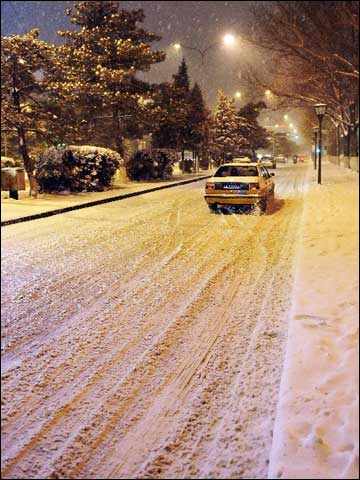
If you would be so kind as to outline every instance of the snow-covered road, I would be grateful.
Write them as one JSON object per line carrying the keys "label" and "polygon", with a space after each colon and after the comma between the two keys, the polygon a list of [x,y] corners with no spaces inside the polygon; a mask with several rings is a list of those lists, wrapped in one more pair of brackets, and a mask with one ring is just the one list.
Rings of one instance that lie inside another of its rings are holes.
{"label": "snow-covered road", "polygon": [[294,263],[303,208],[303,200],[311,166],[301,165],[280,166],[276,171],[276,199],[267,216],[210,214],[203,198],[204,181],[123,201],[2,228],[2,383],[3,389],[2,478],[266,478],[285,346],[293,283]]}

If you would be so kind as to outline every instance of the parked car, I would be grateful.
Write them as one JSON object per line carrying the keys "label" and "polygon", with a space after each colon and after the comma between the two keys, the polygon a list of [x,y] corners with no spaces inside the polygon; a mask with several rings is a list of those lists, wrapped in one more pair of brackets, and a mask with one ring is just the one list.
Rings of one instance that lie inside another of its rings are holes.
{"label": "parked car", "polygon": [[269,199],[273,198],[275,185],[273,179],[274,173],[269,173],[267,169],[261,162],[254,164],[250,164],[247,162],[238,163],[232,162],[220,166],[213,175],[206,183],[204,197],[211,211],[216,211],[219,209],[225,209],[238,207],[242,205],[259,205],[262,211],[265,213]]}
{"label": "parked car", "polygon": [[276,163],[287,163],[287,157],[286,157],[282,155],[278,155],[280,156],[276,156],[275,159]]}

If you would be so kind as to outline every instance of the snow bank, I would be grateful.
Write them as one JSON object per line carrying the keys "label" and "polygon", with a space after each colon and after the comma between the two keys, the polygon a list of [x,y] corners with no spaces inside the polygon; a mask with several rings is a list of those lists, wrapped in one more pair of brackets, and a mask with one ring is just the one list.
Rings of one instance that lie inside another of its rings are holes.
{"label": "snow bank", "polygon": [[313,182],[306,196],[292,311],[289,326],[287,350],[275,425],[269,469],[269,478],[304,479],[359,478],[358,455],[359,422],[358,413],[358,209],[358,175],[344,170],[334,165],[324,163],[322,186]]}

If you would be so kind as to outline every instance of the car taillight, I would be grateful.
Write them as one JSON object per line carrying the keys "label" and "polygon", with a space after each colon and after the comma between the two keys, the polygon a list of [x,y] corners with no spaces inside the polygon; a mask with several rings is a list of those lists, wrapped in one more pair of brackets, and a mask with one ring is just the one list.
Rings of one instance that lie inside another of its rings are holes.
{"label": "car taillight", "polygon": [[260,188],[258,183],[253,183],[249,184],[249,190],[255,190]]}
{"label": "car taillight", "polygon": [[206,183],[206,189],[210,190],[214,190],[215,188],[215,184],[213,183]]}

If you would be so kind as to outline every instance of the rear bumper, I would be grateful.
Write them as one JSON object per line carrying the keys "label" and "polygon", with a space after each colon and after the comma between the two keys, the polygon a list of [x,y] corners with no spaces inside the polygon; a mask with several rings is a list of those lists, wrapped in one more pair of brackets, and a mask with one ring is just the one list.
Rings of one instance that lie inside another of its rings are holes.
{"label": "rear bumper", "polygon": [[216,203],[222,205],[251,205],[259,203],[265,195],[256,194],[240,195],[215,194],[205,194],[204,197],[205,201],[209,204],[213,204]]}

